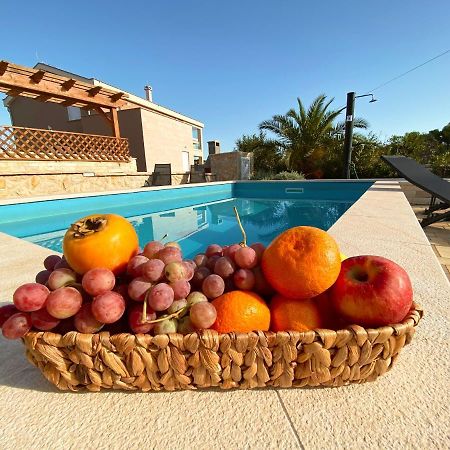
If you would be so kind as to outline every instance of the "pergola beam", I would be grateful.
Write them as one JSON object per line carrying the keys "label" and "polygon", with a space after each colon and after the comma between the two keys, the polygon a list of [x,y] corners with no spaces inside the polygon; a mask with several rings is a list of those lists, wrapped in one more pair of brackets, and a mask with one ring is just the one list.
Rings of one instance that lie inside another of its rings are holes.
{"label": "pergola beam", "polygon": [[71,89],[70,88],[74,86],[76,82],[76,80],[72,79],[68,79],[62,83],[61,86],[63,91],[67,91]]}
{"label": "pergola beam", "polygon": [[44,77],[45,73],[46,72],[42,70],[38,70],[38,71],[34,73],[34,74],[30,76],[30,79],[35,83],[39,83]]}
{"label": "pergola beam", "polygon": [[36,98],[42,95],[49,95],[49,100],[59,103],[66,101],[74,101],[74,105],[82,107],[86,106],[92,108],[98,107],[110,109],[126,105],[125,94],[106,89],[101,86],[95,86],[70,78],[57,75],[41,70],[32,69],[10,63],[6,61],[0,61],[0,92],[8,92],[12,90],[20,90],[25,95],[29,97]]}
{"label": "pergola beam", "polygon": [[9,63],[6,61],[2,61],[4,60],[0,61],[0,75],[3,75],[5,72],[7,68]]}

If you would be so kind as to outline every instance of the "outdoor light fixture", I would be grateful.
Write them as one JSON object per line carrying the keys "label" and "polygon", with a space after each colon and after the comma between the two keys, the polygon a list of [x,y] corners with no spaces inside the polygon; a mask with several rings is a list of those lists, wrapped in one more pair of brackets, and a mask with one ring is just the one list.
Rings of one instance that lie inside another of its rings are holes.
{"label": "outdoor light fixture", "polygon": [[372,93],[361,95],[356,96],[354,91],[347,93],[347,102],[346,107],[341,110],[346,109],[345,127],[344,148],[344,170],[343,174],[344,178],[350,179],[350,170],[352,147],[353,128],[354,112],[355,99],[370,96],[371,98],[370,103],[376,102],[377,100]]}

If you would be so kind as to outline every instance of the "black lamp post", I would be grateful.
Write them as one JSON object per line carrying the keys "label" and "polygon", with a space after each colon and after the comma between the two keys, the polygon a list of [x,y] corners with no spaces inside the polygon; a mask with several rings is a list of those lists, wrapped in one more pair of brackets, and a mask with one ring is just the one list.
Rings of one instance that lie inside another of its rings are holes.
{"label": "black lamp post", "polygon": [[347,95],[347,103],[345,108],[346,110],[345,127],[344,150],[344,170],[343,175],[345,179],[350,179],[350,169],[352,149],[353,128],[354,112],[355,99],[358,98],[371,96],[370,104],[376,101],[373,94],[367,94],[355,96],[355,92],[348,92]]}

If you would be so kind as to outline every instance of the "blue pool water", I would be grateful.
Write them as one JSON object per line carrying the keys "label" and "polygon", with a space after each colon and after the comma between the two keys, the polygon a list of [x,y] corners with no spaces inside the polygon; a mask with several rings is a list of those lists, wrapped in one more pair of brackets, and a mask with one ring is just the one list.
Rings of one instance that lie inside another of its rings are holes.
{"label": "blue pool water", "polygon": [[293,226],[304,225],[316,226],[325,230],[329,229],[336,221],[366,190],[372,184],[367,182],[261,182],[241,183],[237,182],[202,186],[194,186],[120,194],[26,203],[0,206],[0,231],[16,236],[57,251],[61,251],[62,238],[68,226],[79,218],[92,213],[116,213],[127,217],[137,230],[141,246],[149,241],[162,239],[179,242],[185,256],[189,258],[202,251],[210,242],[224,245],[242,241],[242,237],[233,210],[234,205],[238,210],[249,242],[261,242],[267,245],[280,232]]}

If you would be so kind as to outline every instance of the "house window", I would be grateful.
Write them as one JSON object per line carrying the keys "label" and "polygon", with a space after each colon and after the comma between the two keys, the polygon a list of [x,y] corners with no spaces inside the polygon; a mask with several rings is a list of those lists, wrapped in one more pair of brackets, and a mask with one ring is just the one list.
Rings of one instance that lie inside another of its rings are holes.
{"label": "house window", "polygon": [[200,142],[201,140],[201,130],[198,128],[193,126],[192,129],[192,137],[194,141],[196,141],[195,140]]}
{"label": "house window", "polygon": [[80,108],[76,107],[68,106],[67,108],[68,116],[68,120],[71,121],[76,120],[80,120],[81,118],[81,112]]}
{"label": "house window", "polygon": [[198,156],[194,156],[194,165],[201,165],[202,163],[202,157]]}

